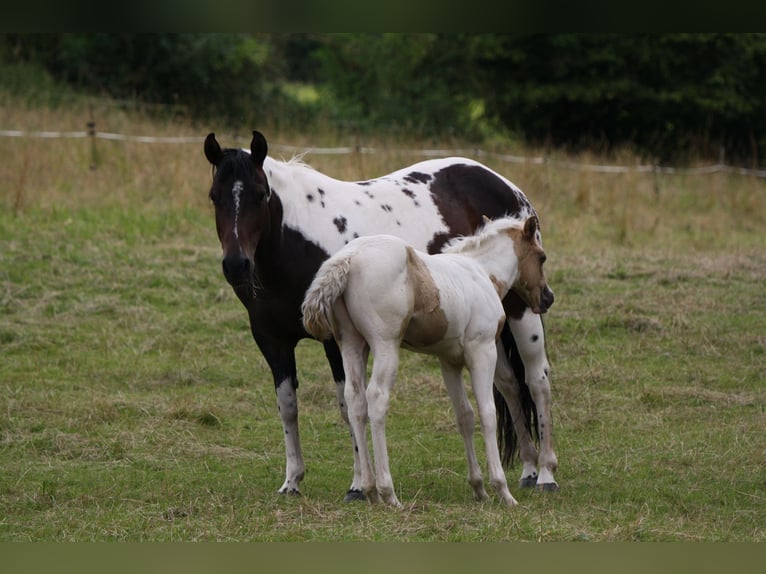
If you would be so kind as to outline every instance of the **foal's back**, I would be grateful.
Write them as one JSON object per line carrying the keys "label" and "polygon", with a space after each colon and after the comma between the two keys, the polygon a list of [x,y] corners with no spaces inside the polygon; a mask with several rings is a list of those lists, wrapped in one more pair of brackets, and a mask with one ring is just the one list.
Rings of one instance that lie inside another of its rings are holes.
{"label": "foal's back", "polygon": [[416,250],[400,239],[392,236],[380,235],[360,238],[350,243],[336,257],[350,256],[349,277],[343,301],[357,329],[373,347],[376,339],[397,340],[398,344],[415,351],[447,357],[455,361],[461,360],[466,341],[494,340],[505,318],[501,302],[492,283],[481,265],[469,257],[458,254],[444,254],[430,255]]}

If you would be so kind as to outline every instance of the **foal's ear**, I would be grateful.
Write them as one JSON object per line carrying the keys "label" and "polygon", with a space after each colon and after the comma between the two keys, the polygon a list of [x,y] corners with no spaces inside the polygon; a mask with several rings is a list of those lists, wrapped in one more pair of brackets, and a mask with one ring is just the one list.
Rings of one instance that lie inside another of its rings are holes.
{"label": "foal's ear", "polygon": [[524,224],[524,228],[523,233],[524,233],[524,237],[530,240],[535,240],[535,235],[539,228],[539,222],[537,216],[533,215],[526,220]]}
{"label": "foal's ear", "polygon": [[268,146],[265,138],[261,132],[257,131],[253,131],[253,138],[251,142],[251,156],[253,164],[256,168],[262,169],[264,160],[265,160],[268,150]]}
{"label": "foal's ear", "polygon": [[206,157],[211,164],[217,166],[223,156],[223,153],[220,146],[216,140],[215,135],[212,131],[211,133],[209,133],[204,142],[204,152]]}

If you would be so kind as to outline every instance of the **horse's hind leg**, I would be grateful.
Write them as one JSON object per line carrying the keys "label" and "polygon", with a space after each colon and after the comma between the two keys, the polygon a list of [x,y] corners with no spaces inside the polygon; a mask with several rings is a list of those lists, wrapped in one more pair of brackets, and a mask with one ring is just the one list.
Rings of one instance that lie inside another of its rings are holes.
{"label": "horse's hind leg", "polygon": [[557,468],[557,458],[553,448],[551,405],[550,368],[545,349],[545,335],[541,317],[527,308],[521,319],[510,319],[509,324],[525,368],[526,378],[537,412],[540,447],[538,460],[539,472],[536,487],[543,490],[557,490],[558,486],[554,478],[554,473]]}
{"label": "horse's hind leg", "polygon": [[474,491],[477,500],[484,500],[488,498],[473,441],[475,422],[474,412],[466,394],[461,374],[462,368],[457,367],[442,360],[441,365],[442,376],[454,409],[458,428],[464,442],[468,467],[468,481]]}

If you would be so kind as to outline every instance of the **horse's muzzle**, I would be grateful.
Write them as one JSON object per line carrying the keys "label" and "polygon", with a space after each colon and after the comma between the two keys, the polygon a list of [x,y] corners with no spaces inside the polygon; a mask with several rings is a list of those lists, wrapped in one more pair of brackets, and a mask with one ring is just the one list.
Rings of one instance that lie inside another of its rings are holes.
{"label": "horse's muzzle", "polygon": [[236,255],[224,257],[222,261],[222,267],[224,276],[229,284],[235,287],[245,284],[251,283],[252,279],[252,265],[250,259],[240,253]]}

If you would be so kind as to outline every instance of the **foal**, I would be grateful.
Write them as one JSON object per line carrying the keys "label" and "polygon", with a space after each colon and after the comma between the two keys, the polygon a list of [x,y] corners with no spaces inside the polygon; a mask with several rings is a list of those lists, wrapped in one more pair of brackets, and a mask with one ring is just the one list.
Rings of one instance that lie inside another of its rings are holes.
{"label": "foal", "polygon": [[[496,340],[506,319],[501,300],[512,287],[536,313],[544,312],[554,302],[542,268],[546,256],[536,237],[539,223],[535,215],[523,221],[509,217],[487,222],[478,235],[454,239],[440,254],[430,255],[416,250],[400,239],[386,235],[365,236],[352,241],[323,264],[306,293],[302,307],[304,328],[320,341],[333,335],[340,345],[346,378],[344,391],[351,427],[359,448],[363,491],[371,502],[383,501],[400,508],[390,472],[385,435],[385,422],[390,393],[397,374],[400,347],[439,357],[443,378],[456,414],[457,424],[464,441],[468,465],[468,479],[478,500],[488,499],[473,444],[474,413],[462,382],[462,367],[469,369],[485,444],[490,482],[508,507],[517,503],[507,486],[496,441],[496,417],[492,388],[497,356]],[[376,469],[374,474],[365,438],[369,416]],[[370,350],[374,357],[369,386],[365,389],[366,366]]]}

